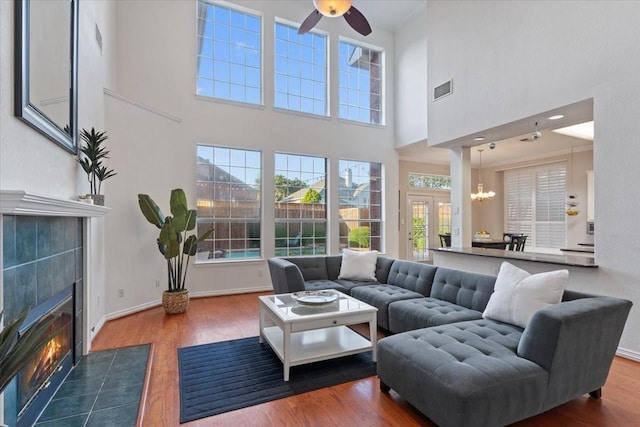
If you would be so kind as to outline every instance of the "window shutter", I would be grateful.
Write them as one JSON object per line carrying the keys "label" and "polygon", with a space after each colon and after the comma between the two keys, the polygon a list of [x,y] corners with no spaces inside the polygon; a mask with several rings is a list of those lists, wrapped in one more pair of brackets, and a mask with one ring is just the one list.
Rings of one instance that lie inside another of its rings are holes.
{"label": "window shutter", "polygon": [[533,182],[531,174],[514,171],[505,174],[505,222],[506,220],[505,232],[510,233],[523,233],[531,237],[533,232],[532,221],[533,223]]}
{"label": "window shutter", "polygon": [[522,233],[528,235],[527,247],[534,250],[557,249],[566,246],[566,217],[565,213],[567,169],[565,164],[556,164],[506,171],[504,175],[505,193],[505,232],[514,233]]}
{"label": "window shutter", "polygon": [[560,248],[566,246],[566,221],[565,210],[566,188],[566,168],[564,167],[555,167],[536,172],[536,222],[535,227],[536,231],[535,242],[535,247],[552,248]]}

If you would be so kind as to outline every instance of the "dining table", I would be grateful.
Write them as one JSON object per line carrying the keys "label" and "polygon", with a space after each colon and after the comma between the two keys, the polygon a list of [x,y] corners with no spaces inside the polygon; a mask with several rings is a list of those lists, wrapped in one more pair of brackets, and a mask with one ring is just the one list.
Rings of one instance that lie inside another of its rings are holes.
{"label": "dining table", "polygon": [[473,239],[472,242],[472,247],[481,248],[506,250],[508,243],[503,240],[489,239]]}

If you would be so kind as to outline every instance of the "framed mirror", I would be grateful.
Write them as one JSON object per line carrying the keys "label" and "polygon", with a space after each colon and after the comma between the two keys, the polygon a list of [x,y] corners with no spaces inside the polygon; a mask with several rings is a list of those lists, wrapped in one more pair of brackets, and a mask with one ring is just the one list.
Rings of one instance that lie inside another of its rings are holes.
{"label": "framed mirror", "polygon": [[15,0],[15,18],[16,38],[15,61],[15,115],[71,153],[77,154],[77,110],[78,0]]}

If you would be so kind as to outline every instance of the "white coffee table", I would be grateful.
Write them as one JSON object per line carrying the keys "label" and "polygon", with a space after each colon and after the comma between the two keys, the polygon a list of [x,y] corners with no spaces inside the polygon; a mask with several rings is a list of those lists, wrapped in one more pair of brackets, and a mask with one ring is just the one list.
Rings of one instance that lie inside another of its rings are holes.
{"label": "white coffee table", "polygon": [[[335,290],[338,297],[336,301],[328,304],[316,306],[303,305],[294,300],[291,294],[260,296],[260,342],[267,341],[284,364],[284,381],[288,381],[290,367],[364,352],[372,350],[372,360],[376,362],[377,330],[377,308],[376,308]],[[369,339],[362,336],[345,325],[369,323]]]}

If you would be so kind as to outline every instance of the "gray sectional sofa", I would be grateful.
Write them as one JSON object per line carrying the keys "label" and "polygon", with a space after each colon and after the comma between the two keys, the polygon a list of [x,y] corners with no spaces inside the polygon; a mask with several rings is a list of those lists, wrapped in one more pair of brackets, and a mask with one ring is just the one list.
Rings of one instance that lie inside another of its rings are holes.
{"label": "gray sectional sofa", "polygon": [[271,258],[268,262],[275,293],[285,293],[303,290],[337,289],[378,308],[378,325],[393,333],[378,342],[378,373],[381,389],[386,392],[393,389],[439,426],[502,426],[540,413],[587,393],[598,398],[605,382],[632,304],[628,300],[565,291],[562,302],[536,312],[524,329],[516,325],[483,318],[482,314],[494,290],[495,277],[383,257],[377,259],[375,283],[338,279],[342,256]]}

